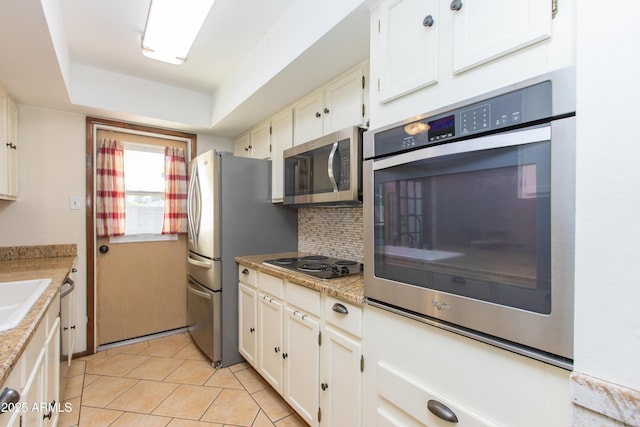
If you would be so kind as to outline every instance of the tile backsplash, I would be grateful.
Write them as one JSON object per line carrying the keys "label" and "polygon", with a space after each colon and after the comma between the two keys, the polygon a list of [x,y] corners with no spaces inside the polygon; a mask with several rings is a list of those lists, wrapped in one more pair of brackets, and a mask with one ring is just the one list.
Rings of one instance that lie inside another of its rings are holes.
{"label": "tile backsplash", "polygon": [[363,208],[359,207],[340,207],[302,208],[298,209],[298,251],[306,252],[354,260],[363,263],[364,250],[363,237]]}

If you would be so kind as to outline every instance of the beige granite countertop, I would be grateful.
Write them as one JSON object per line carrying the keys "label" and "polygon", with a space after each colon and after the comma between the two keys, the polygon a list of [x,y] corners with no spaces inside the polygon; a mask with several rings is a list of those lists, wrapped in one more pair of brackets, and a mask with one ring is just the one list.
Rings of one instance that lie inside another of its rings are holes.
{"label": "beige granite countertop", "polygon": [[15,281],[46,278],[52,279],[51,283],[32,307],[17,327],[4,331],[0,331],[0,386],[4,383],[13,367],[24,351],[47,310],[59,292],[62,284],[76,260],[76,244],[71,245],[58,245],[0,248],[0,282]]}
{"label": "beige granite countertop", "polygon": [[240,265],[252,268],[289,281],[296,284],[310,288],[353,304],[362,305],[365,303],[364,294],[364,282],[362,274],[327,280],[316,279],[306,275],[264,264],[263,261],[273,259],[285,257],[302,257],[312,254],[300,252],[289,252],[285,253],[281,253],[246,256],[240,256],[235,259]]}

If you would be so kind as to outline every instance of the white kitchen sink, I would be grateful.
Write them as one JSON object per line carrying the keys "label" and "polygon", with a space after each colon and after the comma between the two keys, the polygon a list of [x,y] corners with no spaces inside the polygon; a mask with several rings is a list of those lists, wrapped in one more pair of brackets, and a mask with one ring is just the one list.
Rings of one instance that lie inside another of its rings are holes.
{"label": "white kitchen sink", "polygon": [[17,326],[23,319],[29,310],[49,285],[53,279],[40,279],[6,282],[0,282],[0,331],[11,329]]}

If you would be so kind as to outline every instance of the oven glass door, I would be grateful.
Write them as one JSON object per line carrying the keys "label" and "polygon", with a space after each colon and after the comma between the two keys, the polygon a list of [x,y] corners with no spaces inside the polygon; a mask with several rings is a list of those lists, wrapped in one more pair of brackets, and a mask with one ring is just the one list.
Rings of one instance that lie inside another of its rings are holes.
{"label": "oven glass door", "polygon": [[[550,140],[532,137],[519,144],[516,137],[506,145],[481,149],[474,139],[404,154],[400,163],[390,159],[388,167],[374,168],[373,207],[375,249],[374,254],[374,273],[376,277],[547,315],[551,311],[550,174]],[[450,154],[437,154],[448,149]],[[475,148],[467,152],[465,145]]]}

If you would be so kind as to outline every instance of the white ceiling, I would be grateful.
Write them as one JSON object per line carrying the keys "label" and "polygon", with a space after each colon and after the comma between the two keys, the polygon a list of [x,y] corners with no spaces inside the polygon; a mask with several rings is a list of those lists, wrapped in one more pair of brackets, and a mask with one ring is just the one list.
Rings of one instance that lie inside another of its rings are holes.
{"label": "white ceiling", "polygon": [[[146,124],[231,137],[261,121],[342,72],[368,58],[369,40],[368,10],[371,0],[323,0],[321,7],[303,0],[216,0],[212,9],[184,64],[178,65],[167,64],[147,58],[141,53],[140,44],[150,0],[3,0],[0,5],[0,84],[18,103]],[[322,21],[326,29],[319,35],[311,35],[315,23]],[[141,103],[140,97],[150,98]]]}

